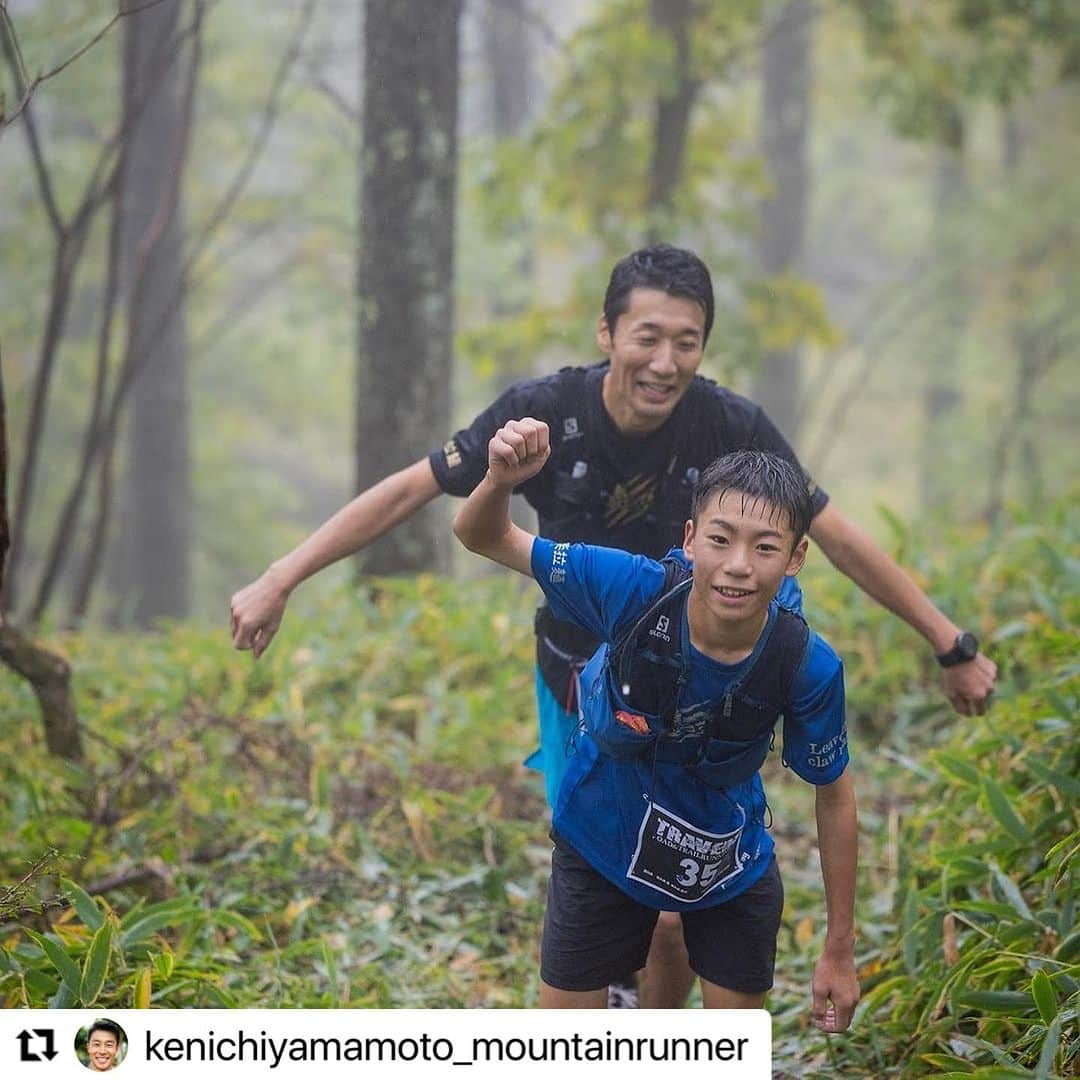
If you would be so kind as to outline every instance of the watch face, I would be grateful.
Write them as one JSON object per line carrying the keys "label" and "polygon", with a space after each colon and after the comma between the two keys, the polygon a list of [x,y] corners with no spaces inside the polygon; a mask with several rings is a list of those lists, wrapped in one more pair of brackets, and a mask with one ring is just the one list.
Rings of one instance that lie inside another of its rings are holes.
{"label": "watch face", "polygon": [[978,652],[978,641],[974,634],[965,631],[958,636],[955,647],[956,651],[966,660],[970,660],[974,659]]}

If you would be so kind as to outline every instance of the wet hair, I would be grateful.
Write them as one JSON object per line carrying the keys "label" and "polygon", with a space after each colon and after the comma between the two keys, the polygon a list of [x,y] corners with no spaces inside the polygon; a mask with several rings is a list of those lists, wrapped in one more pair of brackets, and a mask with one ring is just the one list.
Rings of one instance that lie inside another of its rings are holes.
{"label": "wet hair", "polygon": [[795,464],[773,453],[754,449],[745,449],[729,453],[715,460],[701,472],[694,488],[691,505],[691,516],[695,522],[708,502],[718,496],[721,500],[730,491],[743,496],[744,506],[749,502],[768,504],[774,512],[769,519],[782,514],[794,534],[795,545],[808,530],[812,517],[812,506],[807,478]]}
{"label": "wet hair", "polygon": [[603,311],[608,329],[613,336],[618,317],[628,309],[630,294],[634,288],[658,289],[672,296],[690,299],[701,307],[705,316],[702,345],[707,342],[713,324],[715,308],[711,277],[703,261],[693,252],[666,244],[659,244],[637,250],[616,263],[611,274],[604,300]]}
{"label": "wet hair", "polygon": [[112,1035],[116,1040],[118,1048],[121,1044],[124,1037],[123,1031],[119,1025],[111,1020],[101,1019],[94,1022],[89,1029],[87,1033],[87,1043],[95,1031],[102,1031]]}

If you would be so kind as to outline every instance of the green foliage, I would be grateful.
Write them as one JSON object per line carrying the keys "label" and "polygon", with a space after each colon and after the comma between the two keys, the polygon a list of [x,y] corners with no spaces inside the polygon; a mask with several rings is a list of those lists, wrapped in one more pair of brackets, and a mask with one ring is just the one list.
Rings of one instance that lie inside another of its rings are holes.
{"label": "green foliage", "polygon": [[[73,635],[60,642],[77,672],[77,692],[92,751],[85,772],[56,763],[37,744],[35,706],[20,682],[0,683],[0,715],[25,717],[28,723],[3,730],[1,880],[26,881],[0,893],[0,1001],[10,1006],[438,1006],[525,1005],[534,993],[532,976],[546,859],[541,788],[516,765],[532,736],[531,601],[503,577],[478,581],[464,595],[450,581],[385,581],[373,595],[336,600],[315,622],[293,617],[260,665],[230,650],[225,632],[177,626],[159,640]],[[51,847],[61,853],[27,869],[26,855]]]}
{"label": "green foliage", "polygon": [[[491,240],[528,233],[542,255],[572,259],[574,267],[561,303],[533,303],[525,296],[517,316],[490,325],[480,321],[459,337],[459,353],[480,375],[505,367],[507,356],[531,358],[546,348],[577,352],[591,340],[611,263],[654,236],[677,243],[681,237],[707,260],[715,278],[717,301],[715,341],[721,345],[725,372],[753,367],[765,350],[807,342],[829,345],[837,339],[818,288],[790,277],[765,280],[745,253],[758,222],[758,203],[768,188],[740,85],[748,65],[756,60],[763,8],[759,0],[712,0],[691,5],[687,32],[689,59],[681,63],[671,36],[654,25],[646,0],[605,0],[567,43],[564,61],[544,114],[527,137],[500,142],[466,193]],[[682,80],[693,87],[683,165],[669,204],[659,203],[652,189],[653,159],[661,144],[657,124],[657,100],[673,96]]]}
{"label": "green foliage", "polygon": [[[31,722],[0,730],[0,866],[13,887],[0,892],[0,1001],[9,1006],[526,1006],[535,1003],[536,953],[548,856],[541,786],[516,765],[532,741],[531,595],[502,576],[460,585],[428,577],[381,582],[375,592],[335,598],[310,619],[291,614],[270,652],[256,665],[229,649],[225,632],[178,625],[160,639],[71,634],[60,641],[74,667],[91,757],[84,771],[48,759]],[[862,837],[858,953],[863,996],[852,1033],[829,1041],[809,1027],[807,986],[824,928],[820,875],[812,845],[813,793],[772,764],[767,781],[788,899],[771,1007],[775,1018],[775,1062],[783,1076],[1064,1075],[1076,1064],[1080,939],[1075,916],[1080,845],[1075,628],[1080,611],[1076,512],[1067,502],[1030,522],[932,545],[894,519],[894,545],[951,614],[980,632],[1003,670],[999,700],[985,719],[955,719],[931,688],[938,674],[912,634],[813,559],[805,585],[810,618],[846,659]],[[0,716],[32,717],[33,701],[20,683],[0,682]]]}
{"label": "green foliage", "polygon": [[[946,609],[972,616],[1002,668],[999,696],[988,716],[949,723],[938,705],[923,706],[876,651],[856,653],[856,642],[875,640],[862,611],[850,611],[833,592],[824,619],[813,618],[821,598],[816,581],[807,586],[812,617],[847,659],[856,721],[878,733],[880,756],[901,766],[900,772],[870,765],[882,788],[857,781],[861,800],[889,799],[892,827],[875,835],[869,861],[890,871],[872,870],[860,903],[862,999],[850,1037],[835,1043],[826,1075],[1000,1075],[1070,1075],[1080,1057],[1076,1018],[1080,1002],[1080,942],[1076,933],[1077,854],[1080,849],[1080,745],[1077,741],[1080,672],[1076,660],[1076,628],[1080,620],[1080,579],[1076,564],[1080,527],[1073,509],[1063,505],[1040,526],[1026,523],[948,551],[951,586],[937,592]],[[931,586],[942,579],[908,534],[900,537],[916,564],[929,568]],[[891,698],[901,705],[888,737],[880,706]],[[961,608],[954,601],[974,580],[978,587]],[[877,815],[862,804],[863,826]],[[877,714],[862,711],[875,701]]]}
{"label": "green foliage", "polygon": [[1053,57],[1058,78],[1075,78],[1080,56],[1080,18],[1075,5],[1059,0],[1043,3],[1024,0],[944,0],[935,4],[913,3],[902,0],[860,0],[854,6],[862,20],[868,49],[877,62],[870,91],[888,107],[898,132],[954,144],[956,111],[968,100],[985,99],[1005,106],[1031,89],[1040,58]]}

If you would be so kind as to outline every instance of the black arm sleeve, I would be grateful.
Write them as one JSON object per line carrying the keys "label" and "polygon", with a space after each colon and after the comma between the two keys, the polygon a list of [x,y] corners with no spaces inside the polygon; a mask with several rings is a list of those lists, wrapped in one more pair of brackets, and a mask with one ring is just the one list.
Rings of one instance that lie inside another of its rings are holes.
{"label": "black arm sleeve", "polygon": [[514,384],[491,405],[477,416],[468,427],[457,432],[438,450],[429,455],[429,461],[438,486],[446,494],[467,497],[487,472],[489,442],[497,430],[509,420],[531,416],[551,423],[553,395],[549,390],[550,379],[533,379]]}
{"label": "black arm sleeve", "polygon": [[777,454],[799,467],[806,479],[811,498],[812,514],[816,517],[827,504],[829,497],[825,491],[818,486],[800,462],[792,447],[760,406],[756,410],[756,416],[751,435],[751,446]]}

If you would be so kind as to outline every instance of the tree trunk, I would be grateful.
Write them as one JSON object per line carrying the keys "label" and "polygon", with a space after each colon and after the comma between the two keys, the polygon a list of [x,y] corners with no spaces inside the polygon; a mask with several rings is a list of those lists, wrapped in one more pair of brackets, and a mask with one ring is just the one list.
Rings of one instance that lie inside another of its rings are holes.
{"label": "tree trunk", "polygon": [[496,139],[516,138],[524,133],[534,114],[534,98],[536,87],[533,40],[528,21],[528,6],[526,0],[494,0],[488,4],[484,22],[484,42],[491,79],[492,127]]}
{"label": "tree trunk", "polygon": [[[143,627],[160,617],[185,617],[189,611],[192,502],[187,332],[183,290],[183,216],[180,180],[187,141],[182,65],[164,62],[175,43],[182,3],[168,3],[146,8],[125,18],[123,108],[128,121],[121,229],[122,264],[129,305],[129,360],[142,367],[133,385],[120,523],[113,550],[113,582],[124,599],[121,606]],[[125,0],[125,10],[142,6],[137,0]]]}
{"label": "tree trunk", "polygon": [[[368,0],[365,15],[363,135],[361,154],[358,273],[357,454],[357,489],[362,490],[422,456],[449,430],[454,312],[454,232],[457,158],[458,42],[461,0]],[[438,504],[426,508],[395,532],[365,549],[361,565],[368,574],[448,569],[451,549],[448,531]]]}
{"label": "tree trunk", "polygon": [[[533,117],[536,74],[533,67],[534,51],[526,0],[501,0],[489,3],[484,23],[484,43],[490,77],[492,134],[497,142],[524,136]],[[505,240],[518,251],[512,268],[492,297],[491,316],[498,321],[518,315],[526,308],[533,293],[531,285],[534,273],[533,250],[528,225],[518,222],[511,226]],[[515,351],[504,351],[496,355],[492,384],[493,396],[498,396],[523,374],[523,358]],[[515,511],[525,504],[522,497],[516,495],[513,500]],[[512,512],[513,520],[518,521],[518,512]]]}
{"label": "tree trunk", "polygon": [[11,625],[3,624],[0,628],[0,660],[30,682],[39,702],[47,747],[51,753],[72,761],[83,761],[83,751],[76,712],[70,689],[70,667],[63,658],[36,644]]}
{"label": "tree trunk", "polygon": [[[42,205],[53,234],[52,272],[40,355],[34,379],[23,460],[16,492],[15,515],[6,583],[0,596],[3,606],[12,611],[20,600],[15,591],[26,575],[21,573],[35,498],[38,467],[44,439],[48,399],[71,302],[75,275],[80,263],[99,198],[96,168],[74,214],[66,221],[55,196],[52,177],[37,129],[34,105],[27,100],[21,116]],[[20,100],[28,91],[22,74],[17,43],[7,18],[0,20],[0,49],[12,74],[16,97]]]}
{"label": "tree trunk", "polygon": [[701,83],[692,76],[690,23],[694,13],[694,0],[650,0],[650,20],[658,33],[670,37],[673,49],[672,74],[672,88],[669,93],[660,95],[655,104],[655,116],[646,211],[647,223],[647,242],[670,241],[674,218],[674,196],[683,174],[691,114]]}
{"label": "tree trunk", "polygon": [[[773,192],[762,204],[759,255],[762,272],[770,276],[790,271],[799,272],[806,233],[809,174],[807,149],[811,118],[811,25],[814,9],[811,0],[789,0],[772,10],[765,23],[761,124],[763,149]],[[755,396],[777,426],[791,441],[797,438],[798,409],[802,381],[800,350],[793,347],[765,353],[755,384]]]}
{"label": "tree trunk", "polygon": [[970,307],[969,288],[964,268],[963,240],[957,227],[958,217],[967,202],[968,188],[964,159],[965,125],[959,106],[948,105],[942,129],[934,149],[934,232],[932,243],[942,280],[937,337],[940,344],[938,355],[931,358],[924,395],[924,432],[921,457],[921,492],[923,505],[928,509],[946,505],[954,494],[945,449],[955,443],[952,418],[963,400],[956,374]]}
{"label": "tree trunk", "polygon": [[[1037,449],[1031,435],[1032,400],[1045,360],[1041,355],[1039,335],[1029,313],[1020,308],[1010,321],[1009,334],[1016,359],[1015,383],[1006,412],[989,455],[988,492],[983,517],[991,525],[996,524],[1004,511],[1010,461],[1019,442],[1024,489],[1030,495],[1032,488],[1038,490],[1040,471]],[[1001,116],[1002,158],[1007,177],[1015,184],[1018,179],[1026,141],[1015,107],[1006,105]],[[1025,271],[1032,274],[1038,272],[1030,257],[1024,260]]]}
{"label": "tree trunk", "polygon": [[[82,761],[83,751],[74,703],[70,691],[70,672],[67,663],[61,658],[35,644],[6,622],[0,608],[0,660],[31,683],[40,705],[47,745],[50,751],[69,760]],[[3,585],[10,535],[7,505],[7,471],[8,467],[5,406],[2,365],[0,368],[0,591]]]}
{"label": "tree trunk", "polygon": [[[489,3],[484,24],[484,42],[490,80],[492,134],[497,142],[524,136],[534,118],[537,84],[534,42],[526,0],[500,0]],[[517,251],[509,277],[493,295],[490,315],[498,321],[518,316],[528,305],[535,269],[533,254],[534,246],[529,224],[518,222],[510,227],[506,239]],[[497,351],[491,396],[496,398],[526,373],[526,367],[534,358],[522,355],[518,348]],[[521,528],[536,532],[536,514],[521,494],[511,498],[510,512],[512,521]],[[501,568],[485,561],[472,560],[471,569],[478,573],[499,573]]]}
{"label": "tree trunk", "polygon": [[[0,351],[0,598],[4,593],[5,573],[6,563],[11,541],[8,512],[7,487],[8,458],[7,454],[6,411],[3,380],[2,351]],[[3,621],[3,605],[0,601],[0,625]]]}

